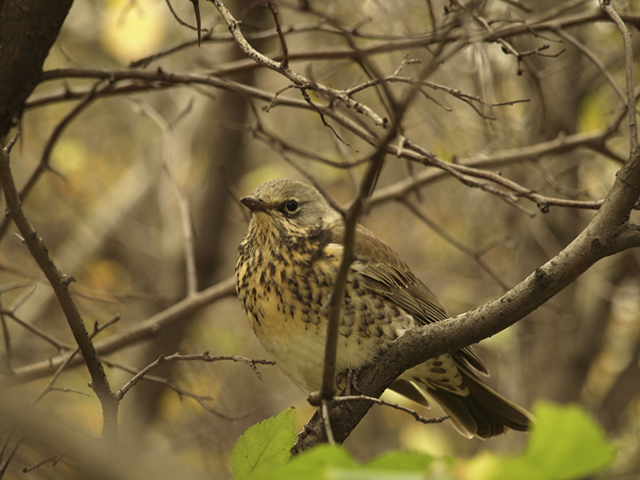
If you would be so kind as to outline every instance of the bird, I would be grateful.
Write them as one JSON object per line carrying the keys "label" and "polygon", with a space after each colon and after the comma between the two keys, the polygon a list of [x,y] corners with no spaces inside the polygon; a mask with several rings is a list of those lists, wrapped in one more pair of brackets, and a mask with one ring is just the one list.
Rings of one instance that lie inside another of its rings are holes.
{"label": "bird", "polygon": [[[291,179],[273,179],[261,185],[239,201],[252,212],[246,235],[239,245],[236,266],[236,290],[239,301],[257,338],[283,372],[300,388],[308,393],[321,390],[329,301],[344,250],[345,224],[343,215],[333,208],[317,189],[303,182]],[[368,229],[358,224],[355,231],[354,251],[355,259],[350,266],[341,311],[335,373],[342,375],[358,371],[371,364],[407,331],[448,318],[448,314],[432,292],[411,270],[395,251]],[[449,416],[455,429],[465,437],[487,439],[511,430],[527,431],[534,420],[529,412],[488,387],[479,377],[488,375],[488,370],[470,346],[455,352],[438,356],[405,371],[388,388],[422,405],[430,406],[427,396],[436,401]]]}

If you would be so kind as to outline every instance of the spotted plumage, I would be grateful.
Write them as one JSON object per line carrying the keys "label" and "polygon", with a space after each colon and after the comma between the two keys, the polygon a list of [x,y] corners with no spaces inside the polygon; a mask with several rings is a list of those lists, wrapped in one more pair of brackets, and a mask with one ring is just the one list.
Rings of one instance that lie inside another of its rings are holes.
{"label": "spotted plumage", "polygon": [[[296,385],[307,392],[320,390],[328,313],[327,304],[343,253],[344,227],[342,218],[316,189],[304,183],[287,179],[276,179],[261,185],[250,195],[240,200],[253,212],[247,234],[240,245],[236,269],[237,291],[240,302],[258,339]],[[356,260],[351,265],[341,313],[336,368],[337,373],[360,369],[371,363],[407,330],[447,318],[447,314],[434,295],[413,273],[394,251],[366,228],[357,225],[355,249]],[[449,413],[457,430],[465,436],[485,438],[500,434],[508,429],[527,430],[531,415],[484,385],[476,374],[488,374],[485,366],[469,347],[453,353],[436,357],[403,373],[390,388],[422,404],[428,404],[423,392],[427,393]]]}

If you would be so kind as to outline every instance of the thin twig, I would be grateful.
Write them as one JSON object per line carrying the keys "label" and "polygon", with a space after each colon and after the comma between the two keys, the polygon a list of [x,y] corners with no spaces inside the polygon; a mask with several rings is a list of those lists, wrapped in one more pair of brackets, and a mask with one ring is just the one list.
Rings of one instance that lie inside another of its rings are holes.
{"label": "thin twig", "polygon": [[322,399],[320,408],[321,408],[322,417],[324,425],[327,441],[331,445],[335,445],[335,441],[330,421],[329,407],[331,403],[331,399]]}
{"label": "thin twig", "polygon": [[73,345],[61,341],[56,338],[47,332],[32,324],[23,320],[16,315],[13,310],[2,309],[0,312],[4,318],[5,315],[10,318],[18,324],[42,339],[60,351],[71,350],[75,348]]}
{"label": "thin twig", "polygon": [[29,467],[24,467],[22,470],[23,473],[28,473],[39,468],[44,465],[50,463],[55,466],[64,458],[65,454],[58,454],[52,456],[37,463]]}
{"label": "thin twig", "polygon": [[[202,406],[207,411],[220,418],[230,421],[235,421],[249,417],[249,412],[235,416],[230,416],[216,410],[207,403],[209,401],[213,401],[214,397],[203,395],[199,395],[181,388],[166,378],[147,374],[140,380],[161,384],[177,393],[180,399],[184,397],[192,398]],[[110,367],[120,369],[134,375],[138,374],[139,370],[135,369],[119,364],[107,359],[102,358],[103,363]]]}
{"label": "thin twig", "polygon": [[352,108],[359,113],[363,114],[370,118],[377,126],[385,127],[387,122],[383,119],[372,109],[368,106],[352,99],[343,93],[319,83],[313,82],[299,74],[295,73],[287,67],[258,52],[250,45],[241,32],[240,27],[240,22],[233,17],[222,0],[211,0],[218,10],[227,25],[237,44],[249,58],[261,65],[278,72],[300,87],[312,89],[319,93],[327,95],[331,98],[336,98],[345,104],[348,108]]}
{"label": "thin twig", "polygon": [[[92,103],[97,98],[112,87],[110,83],[104,84],[104,80],[100,80],[95,82],[80,100],[62,120],[58,123],[49,137],[43,151],[39,164],[32,173],[27,181],[20,191],[19,196],[20,200],[24,201],[35,186],[43,174],[47,171],[52,171],[53,169],[50,164],[51,154],[59,139],[70,123]],[[10,219],[7,215],[0,224],[0,240],[5,236],[10,224]]]}
{"label": "thin twig", "polygon": [[[13,374],[12,363],[13,352],[10,333],[6,323],[5,314],[0,310],[0,321],[2,328],[3,335],[5,348],[5,358],[4,360],[6,373]],[[0,308],[2,308],[2,300],[0,296]]]}
{"label": "thin twig", "polygon": [[20,196],[16,187],[10,165],[9,149],[5,146],[0,153],[0,183],[4,192],[6,201],[8,214],[14,222],[21,234],[32,256],[36,261],[52,286],[64,313],[70,328],[87,364],[92,380],[91,386],[102,404],[103,422],[103,435],[112,444],[117,441],[118,409],[103,367],[98,358],[97,353],[87,331],[79,311],[69,291],[69,285],[74,279],[69,276],[61,273],[53,261],[43,240],[39,236],[22,209]]}
{"label": "thin twig", "polygon": [[282,50],[282,58],[281,64],[283,68],[288,68],[289,61],[288,54],[288,49],[285,37],[280,23],[279,16],[279,12],[276,4],[272,1],[268,1],[267,4],[272,14],[276,28],[277,33],[279,38]]}
{"label": "thin twig", "polygon": [[[63,361],[57,368],[55,372],[45,387],[39,392],[37,396],[29,402],[29,406],[32,407],[36,405],[49,391],[53,390],[56,382],[61,374],[69,365],[73,359],[80,352],[80,348],[78,347],[68,353]],[[120,315],[116,315],[109,321],[105,325],[101,326],[94,324],[94,329],[90,336],[91,340],[92,340],[101,332],[108,328],[120,320]]]}
{"label": "thin twig", "polygon": [[419,422],[426,424],[442,423],[444,421],[450,418],[448,415],[432,418],[421,416],[418,412],[414,410],[395,403],[386,401],[379,398],[363,395],[352,395],[346,396],[338,396],[334,398],[334,403],[340,403],[356,401],[365,401],[384,406],[387,406],[402,411],[411,415]]}
{"label": "thin twig", "polygon": [[503,291],[507,291],[510,287],[504,279],[483,259],[481,254],[475,251],[454,238],[429,218],[416,206],[407,199],[403,197],[402,202],[411,212],[448,242],[456,248],[473,259],[485,272],[499,284]]}
{"label": "thin twig", "polygon": [[179,208],[184,240],[185,271],[187,290],[187,296],[190,297],[196,294],[198,290],[197,272],[191,210],[190,204],[188,199],[180,186],[171,166],[172,162],[173,129],[191,110],[192,102],[190,102],[180,114],[170,124],[153,108],[148,103],[144,102],[139,105],[146,115],[153,120],[162,132],[163,144],[162,166],[170,182],[176,193]]}
{"label": "thin twig", "polygon": [[[521,208],[513,201],[518,197],[523,197],[535,203],[542,213],[547,213],[551,205],[548,198],[518,184],[496,173],[476,169],[461,165],[445,162],[413,142],[407,142],[410,147],[424,155],[425,163],[442,169],[466,185],[486,191],[506,200],[516,208]],[[554,199],[553,204],[559,206],[598,209],[602,203],[559,199]],[[496,188],[487,183],[472,180],[467,177],[482,178],[498,185],[503,189]]]}
{"label": "thin twig", "polygon": [[605,66],[589,48],[572,35],[560,29],[556,30],[556,32],[562,39],[570,43],[582,53],[588,60],[592,62],[595,66],[602,74],[613,89],[616,94],[623,103],[627,104],[627,98],[615,81]]}
{"label": "thin twig", "polygon": [[[0,464],[0,478],[2,478],[6,472],[9,465],[16,453],[22,442],[22,438],[18,437],[15,444],[13,446],[6,457],[3,454],[0,458],[2,459],[2,464]],[[7,439],[7,443],[5,443],[5,446],[8,446],[8,442],[13,432],[12,430],[8,435]]]}
{"label": "thin twig", "polygon": [[[224,297],[235,295],[235,275],[199,292],[192,297],[186,298],[166,309],[142,321],[122,332],[115,333],[108,338],[96,344],[96,349],[99,355],[103,356],[138,342],[153,338],[161,329],[170,327],[179,323],[198,310]],[[22,383],[49,375],[58,368],[61,363],[65,360],[66,356],[56,356],[56,357],[15,369],[15,374],[11,378],[0,381],[0,389],[7,386]],[[69,368],[83,363],[83,357],[76,357],[68,364]]]}
{"label": "thin twig", "polygon": [[[344,295],[352,262],[355,257],[355,239],[357,222],[364,209],[365,200],[370,197],[373,191],[379,174],[382,168],[389,144],[400,134],[401,123],[412,101],[418,93],[418,87],[411,88],[403,97],[401,101],[397,101],[383,83],[384,90],[388,101],[392,108],[392,120],[384,137],[378,142],[376,151],[371,155],[370,163],[366,170],[357,195],[347,212],[338,209],[344,219],[344,235],[342,256],[328,303],[327,328],[321,389],[320,394],[322,401],[322,417],[329,419],[328,406],[335,393],[336,363],[340,320]],[[440,60],[439,56],[442,47],[420,73],[419,81],[425,80],[437,67]],[[325,425],[327,438],[332,435],[328,420]],[[377,73],[376,69],[371,65],[367,65],[370,70]]]}
{"label": "thin twig", "polygon": [[129,390],[134,386],[146,375],[151,371],[161,365],[167,362],[180,361],[198,361],[211,362],[229,360],[227,361],[242,362],[250,366],[256,375],[261,379],[263,378],[257,369],[256,365],[260,364],[265,365],[274,365],[275,362],[266,360],[254,359],[250,359],[245,357],[229,355],[224,355],[212,356],[207,352],[197,355],[181,355],[177,353],[169,356],[162,355],[154,361],[141,370],[135,375],[122,387],[114,394],[119,402]]}
{"label": "thin twig", "polygon": [[[200,13],[198,8],[197,10],[195,4],[193,9],[196,9],[196,14],[195,12],[197,24],[198,25],[194,26],[186,22],[180,18],[169,0],[165,0],[166,4],[170,11],[170,12],[178,24],[187,28],[194,31],[198,31],[198,44],[200,40],[200,30],[201,32],[200,23]],[[204,31],[205,35],[209,31]]]}
{"label": "thin twig", "polygon": [[449,87],[425,80],[420,82],[412,78],[402,77],[398,76],[394,74],[386,77],[373,79],[362,84],[345,90],[347,94],[351,95],[377,85],[384,83],[403,83],[411,85],[420,85],[428,87],[435,90],[443,91],[460,100],[466,103],[470,106],[480,115],[484,118],[488,118],[478,108],[473,102],[489,107],[506,106],[529,102],[529,99],[522,99],[496,103],[488,103],[476,96],[471,95],[454,88]]}
{"label": "thin twig", "polygon": [[631,36],[624,22],[614,8],[610,4],[610,0],[599,0],[600,6],[611,18],[617,26],[622,35],[624,45],[625,59],[626,101],[628,113],[630,152],[634,152],[638,143],[637,120],[636,106],[634,90],[633,70],[634,66],[633,51]]}

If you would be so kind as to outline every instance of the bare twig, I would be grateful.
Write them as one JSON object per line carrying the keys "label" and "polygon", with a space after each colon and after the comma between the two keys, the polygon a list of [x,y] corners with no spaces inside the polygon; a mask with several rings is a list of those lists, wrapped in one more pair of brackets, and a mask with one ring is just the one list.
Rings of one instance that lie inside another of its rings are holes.
{"label": "bare twig", "polygon": [[[524,187],[496,173],[475,169],[460,165],[445,162],[424,149],[424,148],[411,142],[407,142],[410,147],[424,155],[425,163],[436,166],[447,172],[466,185],[471,187],[478,188],[493,194],[503,199],[510,200],[512,205],[518,207],[514,200],[518,197],[526,198],[536,204],[542,213],[548,213],[551,204],[548,197],[538,194],[532,190]],[[596,209],[600,207],[601,203],[559,199],[553,199],[553,204],[559,206]],[[486,183],[468,179],[468,177],[479,178],[490,181],[502,187],[502,189],[495,188]]]}
{"label": "bare twig", "polygon": [[[320,395],[323,402],[321,406],[323,420],[328,412],[329,401],[333,398],[335,391],[336,363],[337,347],[343,298],[351,265],[355,257],[355,235],[357,222],[364,209],[365,200],[370,197],[373,191],[379,174],[382,168],[389,144],[398,136],[405,113],[418,91],[415,87],[406,92],[401,101],[397,101],[383,83],[388,101],[392,109],[392,120],[385,136],[377,145],[377,149],[372,155],[356,197],[347,211],[337,210],[343,215],[345,226],[342,256],[328,303],[328,319],[322,380]],[[420,81],[425,80],[437,67],[440,60],[438,51],[434,58],[423,69],[419,77]],[[330,425],[328,418],[325,425],[326,436],[332,435],[331,429],[326,430],[326,425]],[[372,65],[367,65],[370,70],[378,72]]]}
{"label": "bare twig", "polygon": [[119,402],[129,390],[134,386],[146,375],[151,371],[161,365],[167,362],[182,361],[202,361],[206,362],[225,361],[243,362],[250,366],[259,379],[263,378],[257,369],[256,365],[260,364],[265,365],[274,365],[275,362],[266,360],[254,359],[250,359],[245,357],[229,355],[223,355],[211,356],[208,352],[198,355],[185,355],[175,354],[168,356],[161,355],[158,359],[148,365],[131,378],[128,382],[114,394]]}
{"label": "bare twig", "polygon": [[322,122],[325,127],[329,128],[337,139],[342,143],[348,147],[354,150],[353,146],[344,140],[335,129],[334,127],[327,122],[324,114],[322,110],[312,101],[305,88],[300,89],[301,94],[308,105],[318,113]]}
{"label": "bare twig", "polygon": [[346,287],[349,269],[354,258],[355,229],[359,217],[363,210],[365,200],[371,190],[384,161],[386,146],[394,138],[397,131],[392,124],[392,128],[379,148],[372,158],[359,189],[358,194],[347,212],[339,210],[345,221],[345,230],[342,257],[328,304],[328,320],[321,395],[322,400],[331,400],[335,392],[335,365],[339,327],[339,321],[342,307],[344,291]]}
{"label": "bare twig", "polygon": [[0,465],[0,478],[3,478],[6,472],[8,467],[16,453],[22,442],[22,438],[17,437],[15,443],[5,456],[5,452],[9,445],[9,441],[13,438],[13,431],[10,431],[3,445],[0,457],[2,461]]}
{"label": "bare twig", "polygon": [[[194,4],[194,7],[196,19],[196,26],[191,25],[180,18],[175,10],[172,5],[170,0],[165,0],[166,4],[177,23],[189,29],[197,32],[198,36],[198,46],[200,42],[201,27],[200,22],[200,12],[198,7],[197,9],[197,4]],[[208,30],[203,32],[207,35]]]}
{"label": "bare twig", "polygon": [[403,198],[402,202],[409,210],[448,242],[456,248],[473,259],[488,275],[496,281],[505,292],[510,288],[506,281],[482,258],[482,254],[473,250],[468,246],[457,240],[436,224],[429,218],[416,206],[405,198]]}
{"label": "bare twig", "polygon": [[24,467],[22,470],[23,473],[28,473],[39,468],[45,464],[50,463],[55,466],[64,458],[64,454],[58,454],[52,456],[37,463],[33,465],[28,467]]}
{"label": "bare twig", "polygon": [[69,292],[69,285],[74,279],[63,274],[58,269],[49,254],[43,240],[39,236],[22,209],[20,197],[14,181],[10,166],[9,148],[5,147],[0,153],[0,182],[6,198],[8,214],[12,219],[23,237],[30,252],[49,281],[55,292],[76,341],[83,355],[92,379],[92,387],[102,405],[103,421],[103,436],[114,444],[117,440],[117,417],[118,409],[103,367],[99,360],[94,346],[85,327],[84,322]]}
{"label": "bare twig", "polygon": [[[202,30],[201,25],[201,14],[199,6],[199,0],[190,0],[193,6],[196,20],[196,25],[198,45],[199,47],[201,43],[201,34]],[[167,0],[168,3],[169,0]]]}
{"label": "bare twig", "polygon": [[332,397],[331,399],[322,399],[320,407],[323,421],[324,427],[326,433],[327,441],[330,445],[335,445],[335,439],[333,434],[333,430],[331,426],[329,410],[329,407],[332,401]]}
{"label": "bare twig", "polygon": [[[0,321],[2,329],[4,341],[5,349],[5,357],[4,361],[5,363],[4,367],[5,367],[7,373],[12,373],[12,362],[13,352],[10,334],[6,323],[5,314],[0,311]],[[2,302],[0,297],[0,307],[2,307]]]}
{"label": "bare twig", "polygon": [[[32,407],[36,405],[43,397],[55,388],[54,386],[62,372],[66,369],[77,354],[80,353],[80,348],[78,347],[66,355],[64,360],[57,368],[55,372],[45,387],[39,392],[37,396],[29,402],[29,406]],[[94,329],[90,336],[91,339],[95,338],[102,331],[119,321],[121,317],[117,315],[103,326],[99,326],[96,321],[94,325]]]}
{"label": "bare twig", "polygon": [[188,199],[182,190],[176,178],[171,165],[172,149],[172,130],[187,113],[191,110],[192,102],[178,115],[177,119],[169,123],[154,109],[146,102],[139,105],[148,117],[152,119],[161,130],[163,139],[163,147],[162,166],[170,182],[176,193],[181,219],[184,242],[184,252],[186,272],[187,296],[193,296],[198,290],[192,219],[190,204]]}
{"label": "bare twig", "polygon": [[[102,356],[138,342],[153,338],[160,330],[177,324],[199,309],[220,299],[235,294],[235,277],[231,277],[225,280],[181,301],[126,330],[115,334],[103,341],[97,343],[95,347],[98,354]],[[15,374],[11,378],[0,381],[0,389],[8,385],[25,382],[48,375],[55,371],[65,359],[65,356],[58,356],[53,358],[15,369]],[[82,364],[83,358],[75,358],[67,365],[70,367]]]}
{"label": "bare twig", "polygon": [[59,340],[47,332],[36,326],[31,323],[25,321],[16,315],[13,309],[9,310],[3,308],[0,312],[4,318],[6,316],[10,318],[18,324],[33,333],[47,342],[58,350],[64,351],[65,350],[73,350],[75,346]]}
{"label": "bare twig", "polygon": [[599,0],[600,6],[611,18],[617,26],[622,35],[624,44],[625,60],[626,100],[628,114],[629,132],[630,152],[634,152],[638,143],[637,120],[636,106],[634,90],[633,71],[634,66],[633,51],[631,36],[624,22],[614,8],[610,4],[610,0]]}
{"label": "bare twig", "polygon": [[[213,397],[204,395],[200,395],[181,388],[166,378],[147,374],[140,380],[161,384],[177,393],[181,400],[184,397],[192,398],[202,406],[205,410],[214,415],[229,421],[235,421],[247,418],[248,413],[241,414],[236,416],[230,416],[219,411],[213,408],[208,402],[213,401]],[[104,358],[102,358],[103,363],[111,367],[120,369],[134,375],[138,374],[139,370],[124,366]]]}
{"label": "bare twig", "polygon": [[588,59],[589,59],[602,74],[611,86],[618,97],[623,103],[627,104],[627,98],[615,81],[605,66],[589,48],[572,35],[560,29],[556,30],[556,32],[561,38],[574,46]]}
{"label": "bare twig", "polygon": [[488,103],[476,96],[468,94],[456,89],[428,81],[417,82],[416,79],[396,76],[395,71],[393,75],[381,78],[376,78],[344,91],[351,95],[371,87],[384,83],[403,83],[411,85],[420,85],[428,87],[434,90],[441,90],[466,103],[476,111],[480,115],[484,118],[489,118],[477,108],[474,101],[484,106],[490,107],[505,106],[529,102],[529,99],[523,99],[497,103]]}
{"label": "bare twig", "polygon": [[280,22],[279,16],[279,12],[276,4],[272,1],[268,1],[267,4],[272,14],[276,28],[277,33],[279,38],[282,50],[282,58],[281,64],[283,68],[288,68],[289,61],[288,56],[288,49],[286,41]]}
{"label": "bare twig", "polygon": [[[67,115],[57,124],[46,143],[39,163],[25,184],[20,191],[19,198],[23,202],[35,186],[43,174],[47,171],[52,171],[53,169],[50,164],[51,154],[55,145],[69,124],[74,120],[97,98],[103,93],[107,92],[111,87],[110,83],[104,84],[104,80],[99,80],[94,83]],[[0,224],[0,240],[5,236],[9,226],[10,218],[6,216]]]}
{"label": "bare twig", "polygon": [[411,415],[420,423],[428,424],[441,423],[451,417],[447,415],[433,418],[421,416],[418,412],[414,410],[395,403],[383,400],[382,399],[365,395],[346,395],[344,396],[338,396],[334,398],[334,403],[340,403],[358,401],[364,401],[374,403],[379,405],[386,406],[402,411]]}
{"label": "bare twig", "polygon": [[221,0],[211,0],[214,4],[228,26],[230,31],[238,45],[249,58],[263,66],[278,72],[300,87],[312,89],[319,93],[327,95],[331,98],[336,98],[345,104],[348,108],[352,108],[359,113],[366,115],[378,126],[385,127],[387,122],[383,119],[372,109],[368,106],[352,99],[340,91],[312,81],[294,72],[281,62],[277,62],[256,51],[247,41],[240,31],[240,23],[234,18]]}

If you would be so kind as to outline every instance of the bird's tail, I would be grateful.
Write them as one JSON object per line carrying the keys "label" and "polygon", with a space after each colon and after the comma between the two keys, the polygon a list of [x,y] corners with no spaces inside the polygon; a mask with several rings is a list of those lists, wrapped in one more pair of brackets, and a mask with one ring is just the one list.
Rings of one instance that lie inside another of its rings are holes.
{"label": "bird's tail", "polygon": [[426,386],[427,392],[451,417],[452,422],[457,431],[468,438],[475,436],[485,439],[505,433],[510,429],[521,431],[527,431],[534,420],[533,416],[523,408],[510,401],[484,384],[472,373],[459,364],[458,368],[468,395],[462,395],[437,386],[429,382]]}

